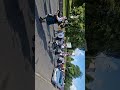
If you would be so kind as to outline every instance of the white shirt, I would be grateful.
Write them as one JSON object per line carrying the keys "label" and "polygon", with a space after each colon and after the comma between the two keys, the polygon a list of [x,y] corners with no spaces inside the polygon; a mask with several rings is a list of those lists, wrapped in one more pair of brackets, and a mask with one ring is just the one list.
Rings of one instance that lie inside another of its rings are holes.
{"label": "white shirt", "polygon": [[58,45],[63,45],[64,41],[64,39],[63,39],[59,41],[58,40]]}
{"label": "white shirt", "polygon": [[65,58],[59,57],[59,60],[63,61],[64,59]]}
{"label": "white shirt", "polygon": [[64,43],[61,47],[63,50],[65,48],[65,44]]}
{"label": "white shirt", "polygon": [[61,22],[63,19],[63,17],[59,17],[57,18],[58,22]]}

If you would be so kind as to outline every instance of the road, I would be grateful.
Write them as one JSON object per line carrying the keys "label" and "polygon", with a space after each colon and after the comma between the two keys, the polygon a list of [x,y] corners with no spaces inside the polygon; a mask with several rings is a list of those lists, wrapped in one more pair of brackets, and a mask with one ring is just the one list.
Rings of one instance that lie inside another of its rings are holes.
{"label": "road", "polygon": [[50,13],[54,14],[58,9],[59,4],[58,1],[59,0],[35,0],[35,90],[57,90],[51,83],[51,78],[54,67],[54,56],[52,52],[50,50],[48,42],[51,41],[54,36],[54,29],[55,31],[57,29],[57,25],[51,25],[49,26],[45,23],[47,22],[41,23],[40,24],[39,18],[40,16],[43,17],[47,14]]}

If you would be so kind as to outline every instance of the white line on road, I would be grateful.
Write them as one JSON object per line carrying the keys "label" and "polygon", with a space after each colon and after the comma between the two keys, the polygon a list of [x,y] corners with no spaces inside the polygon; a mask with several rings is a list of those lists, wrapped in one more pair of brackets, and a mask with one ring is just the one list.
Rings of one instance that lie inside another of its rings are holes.
{"label": "white line on road", "polygon": [[35,73],[35,75],[42,79],[46,82],[50,84],[51,85],[52,85],[50,81],[50,80],[45,79],[45,78],[38,73]]}
{"label": "white line on road", "polygon": [[[35,73],[35,75],[42,79],[49,84],[53,86],[50,81],[49,79],[49,81],[47,80],[42,76],[38,73]],[[56,90],[56,88],[53,88],[53,90]]]}

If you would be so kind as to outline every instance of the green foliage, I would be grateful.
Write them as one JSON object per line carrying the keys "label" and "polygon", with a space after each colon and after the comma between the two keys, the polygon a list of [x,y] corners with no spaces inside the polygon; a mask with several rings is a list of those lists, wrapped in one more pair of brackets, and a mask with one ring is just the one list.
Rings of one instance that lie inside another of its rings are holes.
{"label": "green foliage", "polygon": [[[80,3],[79,5],[78,5],[73,9],[71,10],[73,11],[69,11],[72,13],[70,14],[75,16],[77,15],[79,16],[75,19],[76,18],[70,18],[68,19],[69,23],[70,24],[68,28],[66,28],[66,34],[65,32],[66,37],[69,37],[69,40],[68,41],[72,43],[72,47],[74,48],[68,50],[68,52],[73,52],[74,49],[80,47],[78,48],[83,48],[85,43],[85,4],[81,4],[83,6],[80,6]],[[68,90],[70,90],[70,86],[72,85],[72,80],[75,78],[81,77],[82,76],[82,72],[81,72],[79,67],[78,66],[71,63],[72,60],[74,60],[70,57],[66,57],[67,60],[66,65],[65,81],[65,88],[63,89]],[[73,1],[75,0],[71,0]],[[75,6],[75,3],[74,4]]]}
{"label": "green foliage", "polygon": [[70,4],[69,0],[64,0],[65,2],[64,1],[65,5],[65,10],[66,8],[65,13],[65,14],[68,18],[69,16],[70,9],[69,6],[70,8]]}
{"label": "green foliage", "polygon": [[79,66],[75,65],[77,66],[74,66],[73,70],[72,68],[73,72],[73,76],[74,78],[78,78],[78,77],[82,76],[82,74],[79,68]]}
{"label": "green foliage", "polygon": [[70,53],[73,53],[74,50],[72,49],[68,49],[66,50]]}
{"label": "green foliage", "polygon": [[120,30],[119,32],[120,24],[120,1],[116,0],[98,0],[93,2],[92,0],[89,0],[85,3],[87,4],[86,7],[86,19],[87,17],[86,22],[86,39],[88,46],[87,45],[88,49],[88,50],[87,54],[92,55],[97,55],[97,53],[101,52],[106,51],[106,53],[111,52],[120,52]]}
{"label": "green foliage", "polygon": [[72,84],[72,80],[75,78],[77,78],[81,76],[82,74],[79,67],[78,66],[73,64],[70,62],[66,62],[66,67],[65,80],[65,90],[69,90],[69,89]]}
{"label": "green foliage", "polygon": [[82,5],[84,2],[85,4],[85,0],[72,0],[73,2],[72,3],[72,7],[78,7]]}
{"label": "green foliage", "polygon": [[83,4],[83,5],[76,8],[72,9],[71,13],[72,11],[72,14],[70,14],[75,16],[78,15],[77,18],[69,18],[69,21],[70,25],[66,31],[66,36],[69,37],[69,40],[72,44],[73,49],[80,47],[84,47],[85,45],[84,46],[85,42],[85,4]]}
{"label": "green foliage", "polygon": [[69,56],[67,56],[66,59],[67,62],[70,62],[74,60],[74,59]]}
{"label": "green foliage", "polygon": [[66,90],[70,90],[70,84],[66,83],[64,89]]}

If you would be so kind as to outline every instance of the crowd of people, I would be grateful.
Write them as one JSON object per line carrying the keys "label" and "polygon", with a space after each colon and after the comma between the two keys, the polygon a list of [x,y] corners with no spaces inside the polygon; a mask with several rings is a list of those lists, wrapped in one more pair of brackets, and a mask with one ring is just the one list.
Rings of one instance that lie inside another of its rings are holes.
{"label": "crowd of people", "polygon": [[68,20],[66,16],[61,16],[61,14],[59,10],[53,15],[54,14],[48,14],[44,17],[40,17],[39,19],[41,22],[45,22],[45,18],[48,25],[55,24],[59,24],[57,25],[61,27],[62,28],[66,28],[64,27],[68,26]]}
{"label": "crowd of people", "polygon": [[[72,53],[65,52],[65,48],[67,48],[67,45],[64,39],[65,35],[64,31],[62,29],[66,27],[68,25],[68,21],[66,16],[61,16],[59,9],[54,15],[50,14],[46,15],[45,17],[41,17],[38,19],[42,22],[46,22],[48,25],[57,24],[58,24],[59,27],[61,27],[61,30],[59,30],[55,31],[55,36],[54,41],[48,43],[51,44],[52,44],[53,47],[52,48],[54,52],[54,54],[58,56],[57,60],[56,58],[57,66],[56,64],[55,68],[59,68],[59,70],[61,70],[64,74],[65,75],[65,71],[64,73],[65,70],[64,65],[66,61],[65,58],[66,56],[70,56],[71,54]],[[65,77],[65,76],[63,76],[63,80]]]}
{"label": "crowd of people", "polygon": [[64,28],[68,25],[68,21],[66,16],[61,16],[61,14],[59,10],[53,15],[54,14],[48,14],[44,17],[40,17],[39,19],[41,22],[45,22],[45,20],[47,24],[50,25],[54,24],[58,24],[59,28],[60,26],[61,28],[61,30],[56,31],[55,34],[56,32],[56,37],[54,38],[54,42],[48,42],[52,44],[53,44],[54,47],[53,48],[55,51],[55,55],[58,55],[60,57],[57,59],[58,65],[63,64],[65,64],[63,62],[65,61],[64,58],[66,56],[72,55],[71,54],[64,51],[64,50],[66,47],[67,46],[64,40],[65,34],[63,30],[62,29]]}
{"label": "crowd of people", "polygon": [[[57,68],[61,71],[63,76],[61,77],[64,79],[62,79],[64,83],[65,77],[65,67],[64,66],[66,65],[64,65],[66,61],[65,58],[66,56],[70,56],[71,54],[72,53],[65,52],[65,48],[67,48],[67,45],[64,38],[65,34],[64,31],[61,30],[57,31],[56,32],[56,37],[55,37],[53,42],[48,42],[52,44],[54,53],[58,58],[57,57],[55,62],[58,64],[54,67]],[[62,85],[60,89],[59,87],[59,90],[64,90],[62,87]],[[64,88],[64,84],[62,84],[63,86]]]}

